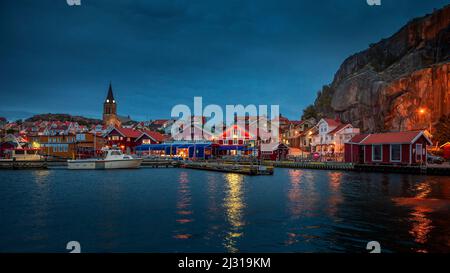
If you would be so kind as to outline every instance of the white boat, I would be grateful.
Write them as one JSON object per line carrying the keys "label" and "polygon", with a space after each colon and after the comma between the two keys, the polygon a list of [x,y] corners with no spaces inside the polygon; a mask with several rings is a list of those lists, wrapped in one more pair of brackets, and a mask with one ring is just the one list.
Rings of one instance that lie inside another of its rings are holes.
{"label": "white boat", "polygon": [[104,150],[104,157],[101,159],[86,159],[72,160],[68,160],[68,169],[77,170],[103,169],[132,169],[139,168],[141,164],[143,159],[134,158],[130,155],[123,154],[121,150],[116,148],[113,148]]}

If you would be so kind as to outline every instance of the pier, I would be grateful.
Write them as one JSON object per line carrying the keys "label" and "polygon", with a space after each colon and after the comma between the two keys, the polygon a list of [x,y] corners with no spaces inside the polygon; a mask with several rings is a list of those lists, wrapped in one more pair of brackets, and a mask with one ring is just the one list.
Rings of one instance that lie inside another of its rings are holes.
{"label": "pier", "polygon": [[48,168],[47,161],[42,160],[36,161],[37,160],[28,161],[18,161],[14,160],[10,159],[12,160],[0,160],[0,169],[44,169]]}
{"label": "pier", "polygon": [[361,164],[357,164],[337,162],[301,162],[279,161],[265,161],[264,164],[271,165],[275,167],[284,168],[310,169],[327,170],[357,171],[360,172],[380,172],[397,173],[412,174],[433,175],[437,175],[450,176],[450,166],[446,165],[410,166],[403,165]]}
{"label": "pier", "polygon": [[179,162],[178,166],[182,168],[196,169],[200,170],[215,171],[222,172],[235,173],[247,175],[273,175],[274,171],[273,166],[250,164],[237,164],[221,162],[194,162],[188,161],[186,162]]}
{"label": "pier", "polygon": [[[275,168],[309,169],[324,170],[354,171],[357,172],[380,172],[427,175],[450,176],[450,165],[446,164],[442,165],[414,166],[388,165],[357,164],[338,162],[320,162],[306,161],[302,162],[286,161],[264,161],[260,162],[252,161],[229,161],[225,160],[203,161],[156,160],[145,159],[142,163],[141,167],[146,168],[185,168],[209,171],[236,173],[247,175],[273,175]],[[67,166],[67,162],[62,160],[19,161],[11,160],[0,160],[0,169],[37,169],[58,168]]]}
{"label": "pier", "polygon": [[266,161],[263,163],[273,165],[274,167],[285,168],[294,168],[311,169],[334,170],[339,170],[352,171],[355,169],[354,168],[353,164],[349,163],[333,162],[310,162],[304,161],[306,162],[274,161]]}
{"label": "pier", "polygon": [[179,164],[175,161],[169,160],[143,160],[142,164],[141,165],[142,167],[157,168],[164,168],[175,167]]}

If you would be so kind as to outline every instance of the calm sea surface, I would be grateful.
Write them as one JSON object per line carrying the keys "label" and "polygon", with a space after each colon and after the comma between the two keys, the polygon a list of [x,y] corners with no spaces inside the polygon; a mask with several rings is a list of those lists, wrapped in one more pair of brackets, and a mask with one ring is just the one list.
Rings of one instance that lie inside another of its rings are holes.
{"label": "calm sea surface", "polygon": [[251,177],[242,175],[180,169],[143,169],[136,170],[86,171],[72,171],[63,169],[11,171],[0,170],[0,252],[68,252],[65,248],[68,241],[79,241],[83,252],[365,252],[367,241],[379,241],[384,252],[450,252],[450,177],[443,177],[374,173],[361,173],[332,171],[276,169],[274,176]]}

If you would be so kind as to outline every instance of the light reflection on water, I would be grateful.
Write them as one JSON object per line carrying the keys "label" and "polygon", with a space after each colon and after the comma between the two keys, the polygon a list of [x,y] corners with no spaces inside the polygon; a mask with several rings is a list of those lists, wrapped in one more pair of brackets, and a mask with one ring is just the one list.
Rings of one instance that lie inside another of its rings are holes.
{"label": "light reflection on water", "polygon": [[134,171],[94,171],[78,172],[62,170],[28,171],[0,171],[0,213],[2,221],[0,228],[0,251],[32,252],[37,251],[64,252],[67,241],[81,239],[84,251],[95,252],[277,252],[364,252],[367,241],[376,240],[381,242],[383,250],[387,252],[450,252],[450,179],[446,177],[306,170],[276,169],[274,176],[249,177],[236,174],[228,174],[181,169],[143,169]]}
{"label": "light reflection on water", "polygon": [[177,191],[178,197],[176,206],[177,210],[176,213],[178,214],[176,221],[179,225],[178,229],[175,232],[174,238],[183,240],[190,239],[193,235],[187,232],[188,228],[183,225],[190,223],[194,221],[193,216],[193,212],[190,207],[191,207],[191,196],[189,176],[188,172],[184,171],[179,174],[179,178],[178,193]]}
{"label": "light reflection on water", "polygon": [[237,247],[237,239],[243,235],[244,218],[244,214],[245,204],[243,199],[243,195],[245,191],[243,183],[243,175],[230,173],[225,175],[226,185],[226,196],[224,200],[224,205],[226,212],[227,220],[230,225],[230,227],[226,234],[225,239],[224,245],[228,252],[234,253],[240,251]]}

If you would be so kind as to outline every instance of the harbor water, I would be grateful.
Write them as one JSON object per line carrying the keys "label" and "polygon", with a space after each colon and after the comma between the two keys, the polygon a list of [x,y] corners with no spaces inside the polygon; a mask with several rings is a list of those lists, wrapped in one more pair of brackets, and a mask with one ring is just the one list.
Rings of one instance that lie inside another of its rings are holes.
{"label": "harbor water", "polygon": [[253,176],[174,168],[143,168],[135,170],[72,171],[64,169],[0,171],[0,252],[68,252],[65,245],[70,241],[79,241],[82,252],[305,252],[367,252],[366,246],[369,241],[379,241],[383,252],[450,252],[450,177],[376,173],[289,169],[276,169],[274,176]]}

